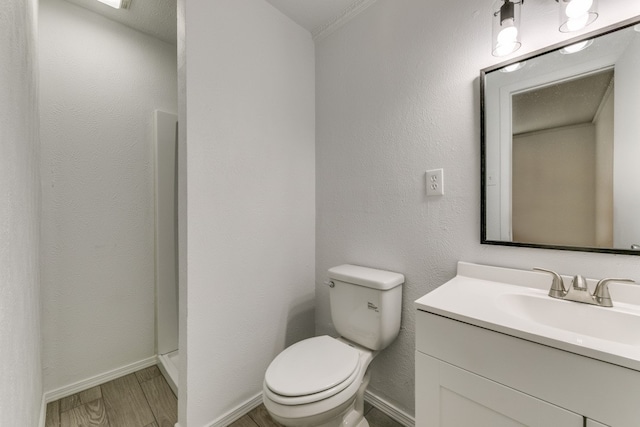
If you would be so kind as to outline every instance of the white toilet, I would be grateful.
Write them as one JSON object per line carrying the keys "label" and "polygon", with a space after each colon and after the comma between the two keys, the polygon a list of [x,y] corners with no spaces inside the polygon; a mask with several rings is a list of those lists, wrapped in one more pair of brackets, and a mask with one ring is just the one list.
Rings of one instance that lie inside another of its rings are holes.
{"label": "white toilet", "polygon": [[363,415],[364,393],[369,381],[368,367],[379,351],[387,347],[397,336],[400,328],[403,275],[391,272],[352,265],[343,265],[329,269],[331,316],[335,327],[340,337],[319,336],[301,341],[287,348],[274,359],[266,371],[263,387],[264,405],[274,420],[286,426],[369,427]]}

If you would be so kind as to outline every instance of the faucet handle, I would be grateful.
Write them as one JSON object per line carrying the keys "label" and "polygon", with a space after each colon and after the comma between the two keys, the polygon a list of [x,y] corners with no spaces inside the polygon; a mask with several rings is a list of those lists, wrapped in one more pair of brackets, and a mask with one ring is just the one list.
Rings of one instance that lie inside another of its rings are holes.
{"label": "faucet handle", "polygon": [[613,307],[612,301],[609,293],[608,284],[612,282],[637,283],[633,280],[629,279],[606,278],[599,281],[596,286],[593,296],[596,300],[600,306],[609,307]]}
{"label": "faucet handle", "polygon": [[567,294],[567,290],[565,289],[563,281],[559,274],[554,271],[542,268],[535,267],[533,270],[544,272],[551,274],[553,278],[552,284],[548,294],[550,297],[562,299]]}

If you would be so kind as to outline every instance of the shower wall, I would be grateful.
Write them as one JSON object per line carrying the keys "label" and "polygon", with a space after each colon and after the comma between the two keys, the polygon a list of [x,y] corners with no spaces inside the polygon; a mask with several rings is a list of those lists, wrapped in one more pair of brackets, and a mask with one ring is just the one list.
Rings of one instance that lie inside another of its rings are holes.
{"label": "shower wall", "polygon": [[155,213],[156,237],[156,322],[157,354],[162,355],[178,350],[178,305],[177,252],[177,158],[176,154],[177,144],[177,115],[155,110],[154,116],[155,125],[156,165],[155,171],[156,181],[155,191],[156,195]]}

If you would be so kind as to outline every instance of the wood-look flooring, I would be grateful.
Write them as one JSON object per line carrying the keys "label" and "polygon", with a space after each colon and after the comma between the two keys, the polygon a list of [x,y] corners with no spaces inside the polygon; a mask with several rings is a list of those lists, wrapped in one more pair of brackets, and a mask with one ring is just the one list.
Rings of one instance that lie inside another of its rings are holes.
{"label": "wood-look flooring", "polygon": [[[46,427],[173,427],[177,421],[177,399],[157,367],[153,366],[136,372],[48,404],[46,415]],[[260,405],[233,423],[228,427],[283,427],[271,418],[264,406]],[[369,404],[365,402],[365,415],[371,427],[402,427],[400,424]]]}
{"label": "wood-look flooring", "polygon": [[51,403],[47,405],[46,427],[173,427],[177,421],[177,399],[157,367],[153,366],[136,372]]}
{"label": "wood-look flooring", "polygon": [[[271,418],[264,405],[260,405],[233,423],[228,426],[231,427],[282,427],[282,425],[276,422]],[[385,414],[376,408],[365,402],[365,417],[369,423],[370,427],[403,427],[402,425]]]}

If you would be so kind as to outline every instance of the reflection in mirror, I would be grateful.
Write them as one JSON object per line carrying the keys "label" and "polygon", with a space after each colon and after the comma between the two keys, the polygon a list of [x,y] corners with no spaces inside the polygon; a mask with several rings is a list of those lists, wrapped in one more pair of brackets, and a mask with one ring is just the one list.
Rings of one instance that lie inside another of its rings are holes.
{"label": "reflection in mirror", "polygon": [[481,73],[483,92],[483,243],[534,246],[581,250],[640,254],[640,180],[637,175],[640,149],[640,33],[631,25],[588,39],[582,49],[555,49],[520,62],[520,66],[495,67]]}

